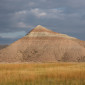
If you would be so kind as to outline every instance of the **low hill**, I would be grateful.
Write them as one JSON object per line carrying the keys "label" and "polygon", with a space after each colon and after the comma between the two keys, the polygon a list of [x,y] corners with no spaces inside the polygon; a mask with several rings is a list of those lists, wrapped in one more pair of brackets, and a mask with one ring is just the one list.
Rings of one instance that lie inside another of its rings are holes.
{"label": "low hill", "polygon": [[8,46],[9,45],[0,45],[0,50]]}

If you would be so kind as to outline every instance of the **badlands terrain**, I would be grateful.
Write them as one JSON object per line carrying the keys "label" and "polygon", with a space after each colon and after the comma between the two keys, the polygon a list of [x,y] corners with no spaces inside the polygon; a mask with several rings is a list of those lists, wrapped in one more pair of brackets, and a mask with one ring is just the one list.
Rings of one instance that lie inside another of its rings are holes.
{"label": "badlands terrain", "polygon": [[85,85],[85,47],[85,41],[80,40],[76,38],[69,36],[68,35],[54,32],[46,28],[39,25],[32,30],[25,36],[18,40],[8,46],[0,46],[1,47],[0,54],[0,85]]}
{"label": "badlands terrain", "polygon": [[0,50],[0,62],[63,62],[61,61],[66,62],[84,62],[85,60],[85,41],[80,40],[76,38],[69,36],[68,35],[54,32],[53,31],[46,28],[42,26],[39,25],[32,30],[25,36],[18,40],[13,43],[5,48]]}

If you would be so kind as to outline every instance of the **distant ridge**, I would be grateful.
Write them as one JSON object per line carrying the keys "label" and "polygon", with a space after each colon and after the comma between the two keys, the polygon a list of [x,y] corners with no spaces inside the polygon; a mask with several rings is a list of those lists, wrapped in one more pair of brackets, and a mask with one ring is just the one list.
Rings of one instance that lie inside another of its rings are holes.
{"label": "distant ridge", "polygon": [[1,50],[0,51],[0,62],[85,62],[85,41],[82,41],[74,37],[68,36],[69,35],[53,32],[53,31],[46,28],[40,25],[39,25],[33,29],[25,36],[13,43],[7,47]]}
{"label": "distant ridge", "polygon": [[8,46],[9,45],[0,45],[0,50]]}

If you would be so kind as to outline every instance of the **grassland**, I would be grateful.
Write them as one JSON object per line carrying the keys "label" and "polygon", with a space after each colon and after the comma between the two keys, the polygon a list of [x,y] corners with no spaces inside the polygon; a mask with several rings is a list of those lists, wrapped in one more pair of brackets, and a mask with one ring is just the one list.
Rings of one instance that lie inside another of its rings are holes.
{"label": "grassland", "polygon": [[0,64],[0,85],[85,85],[85,63],[43,63],[45,64],[41,63],[37,63],[39,64],[33,63],[26,64],[26,63],[24,64]]}

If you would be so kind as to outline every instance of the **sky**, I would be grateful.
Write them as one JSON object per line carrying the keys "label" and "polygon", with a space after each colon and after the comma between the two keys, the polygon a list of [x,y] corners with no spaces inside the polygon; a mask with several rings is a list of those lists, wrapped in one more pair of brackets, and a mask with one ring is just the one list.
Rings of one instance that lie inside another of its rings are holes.
{"label": "sky", "polygon": [[10,44],[22,37],[24,36],[31,30],[38,25],[41,25],[54,31],[60,33],[66,34],[70,36],[72,36],[82,40],[85,40],[85,0],[0,0],[0,44]]}

